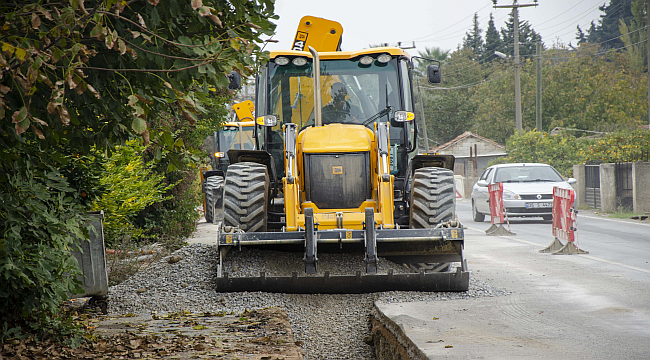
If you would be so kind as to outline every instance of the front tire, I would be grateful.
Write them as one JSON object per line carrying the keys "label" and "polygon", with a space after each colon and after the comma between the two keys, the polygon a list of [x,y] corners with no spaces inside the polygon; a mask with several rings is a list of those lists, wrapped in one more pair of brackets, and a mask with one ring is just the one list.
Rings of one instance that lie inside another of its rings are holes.
{"label": "front tire", "polygon": [[217,203],[218,198],[222,196],[222,188],[224,180],[222,176],[211,176],[206,179],[204,185],[204,192],[206,208],[205,211],[205,218],[207,223],[212,223],[214,219],[214,204]]}
{"label": "front tire", "polygon": [[480,213],[476,208],[474,201],[472,199],[472,209],[473,221],[476,222],[483,222],[485,219],[485,214]]}
{"label": "front tire", "polygon": [[456,211],[456,197],[454,177],[453,172],[449,170],[440,168],[427,167],[415,170],[413,177],[410,200],[410,228],[432,228],[441,223],[454,220]]}
{"label": "front tire", "polygon": [[270,184],[267,167],[256,163],[246,162],[232,164],[228,167],[224,187],[224,225],[229,226],[238,227],[247,232],[262,232],[267,230],[268,197]]}

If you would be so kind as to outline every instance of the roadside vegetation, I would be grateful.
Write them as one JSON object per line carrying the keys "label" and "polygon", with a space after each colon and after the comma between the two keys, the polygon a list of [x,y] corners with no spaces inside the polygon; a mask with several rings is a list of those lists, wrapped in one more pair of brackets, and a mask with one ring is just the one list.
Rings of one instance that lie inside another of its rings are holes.
{"label": "roadside vegetation", "polygon": [[[602,8],[601,20],[584,31],[578,28],[575,41],[568,44],[545,41],[523,17],[520,23],[520,40],[522,115],[524,132],[539,131],[515,136],[514,70],[513,59],[513,19],[511,15],[504,28],[496,29],[491,15],[487,29],[482,29],[476,15],[463,41],[456,50],[429,48],[419,55],[440,60],[442,64],[442,84],[431,86],[422,78],[414,89],[416,100],[421,93],[430,148],[441,145],[468,131],[506,145],[513,161],[529,161],[534,158],[561,168],[564,175],[570,175],[570,165],[588,160],[610,161],[624,158],[623,154],[634,152],[632,133],[648,123],[647,110],[647,78],[645,42],[645,0],[613,0]],[[536,61],[542,61],[542,129],[536,129]],[[586,147],[574,139],[585,137],[598,137],[607,132],[605,143],[625,143],[626,149],[609,149],[617,155],[610,154],[594,140]],[[536,44],[539,40],[542,45],[542,54],[536,54]],[[556,139],[547,137],[552,133],[562,135]],[[497,55],[496,51],[510,56],[504,59]],[[415,110],[419,116],[422,109],[418,103]],[[533,151],[542,151],[539,155],[532,156]],[[593,149],[593,154],[583,153]],[[646,142],[644,150],[650,150]]]}
{"label": "roadside vegetation", "polygon": [[222,123],[231,97],[226,76],[233,70],[245,77],[253,73],[256,62],[265,60],[260,45],[265,37],[273,34],[275,14],[272,1],[224,2],[213,0],[184,0],[171,2],[99,0],[62,2],[33,0],[21,2],[2,2],[0,10],[0,190],[0,343],[24,339],[62,341],[75,346],[84,341],[83,327],[60,309],[69,292],[80,293],[80,283],[74,279],[80,270],[68,250],[88,237],[86,211],[104,209],[108,245],[118,248],[130,243],[135,249],[158,241],[168,248],[178,247],[194,229],[199,201],[195,167],[206,156],[199,148],[202,139]]}

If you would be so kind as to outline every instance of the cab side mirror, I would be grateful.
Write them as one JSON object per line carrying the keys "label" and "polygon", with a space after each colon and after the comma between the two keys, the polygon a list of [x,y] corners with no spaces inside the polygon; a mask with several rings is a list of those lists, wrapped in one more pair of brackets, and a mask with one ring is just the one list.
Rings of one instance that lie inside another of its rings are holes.
{"label": "cab side mirror", "polygon": [[478,180],[476,184],[478,185],[476,186],[483,187],[487,187],[488,185],[487,181],[483,180]]}
{"label": "cab side mirror", "polygon": [[427,72],[428,82],[432,84],[437,84],[441,82],[441,77],[440,66],[436,64],[432,64],[427,67]]}
{"label": "cab side mirror", "polygon": [[241,82],[242,84],[241,75],[235,71],[231,71],[231,72],[227,77],[229,80],[229,84],[227,88],[231,90],[237,90],[241,88]]}

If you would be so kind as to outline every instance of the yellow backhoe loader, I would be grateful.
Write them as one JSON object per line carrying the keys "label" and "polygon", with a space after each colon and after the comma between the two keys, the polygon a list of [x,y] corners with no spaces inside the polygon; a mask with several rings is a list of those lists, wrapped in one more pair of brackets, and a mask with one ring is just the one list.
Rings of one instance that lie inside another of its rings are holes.
{"label": "yellow backhoe loader", "polygon": [[247,100],[233,105],[233,116],[232,121],[226,122],[222,127],[206,140],[210,143],[210,168],[206,167],[200,167],[200,180],[202,185],[203,201],[203,205],[206,222],[213,223],[217,223],[222,221],[222,206],[224,176],[230,162],[228,158],[227,151],[231,149],[242,150],[256,150],[254,138],[254,106],[252,101]]}
{"label": "yellow backhoe loader", "polygon": [[[353,293],[398,290],[436,291],[466,291],[469,285],[469,274],[463,254],[464,233],[455,216],[454,156],[417,154],[417,133],[412,92],[413,59],[401,48],[383,47],[354,51],[340,51],[341,25],[335,22],[314,17],[303,17],[291,50],[271,52],[269,62],[260,69],[256,81],[256,122],[253,138],[256,142],[255,150],[228,150],[230,164],[226,172],[223,195],[223,223],[217,236],[220,258],[216,283],[217,291],[258,291],[300,293]],[[304,250],[305,275],[232,277],[224,266],[224,258],[229,250],[246,246],[262,246],[273,249],[294,246]],[[329,251],[359,251],[365,262],[365,273],[347,274],[318,273],[318,254]],[[408,273],[377,273],[378,257],[384,257],[398,264],[407,264],[417,271]],[[430,60],[426,75],[430,83],[440,83],[440,63],[434,60]],[[451,271],[448,263],[461,263]],[[427,264],[440,264],[428,269]]]}

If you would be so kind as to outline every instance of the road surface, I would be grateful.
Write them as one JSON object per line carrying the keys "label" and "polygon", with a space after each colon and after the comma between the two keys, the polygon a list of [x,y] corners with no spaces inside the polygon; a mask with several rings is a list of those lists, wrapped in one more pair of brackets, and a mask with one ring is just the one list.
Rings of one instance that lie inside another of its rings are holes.
{"label": "road surface", "polygon": [[553,255],[538,252],[552,242],[551,223],[535,219],[511,221],[511,229],[517,236],[486,236],[484,232],[490,222],[476,223],[471,220],[471,208],[469,200],[458,201],[457,212],[462,223],[467,226],[466,233],[465,253],[472,276],[487,281],[494,286],[511,291],[512,295],[464,300],[391,304],[376,304],[379,309],[401,327],[408,336],[429,358],[470,359],[650,359],[650,231],[650,225],[645,223],[603,218],[596,216],[578,216],[578,247],[591,252],[587,255]]}

